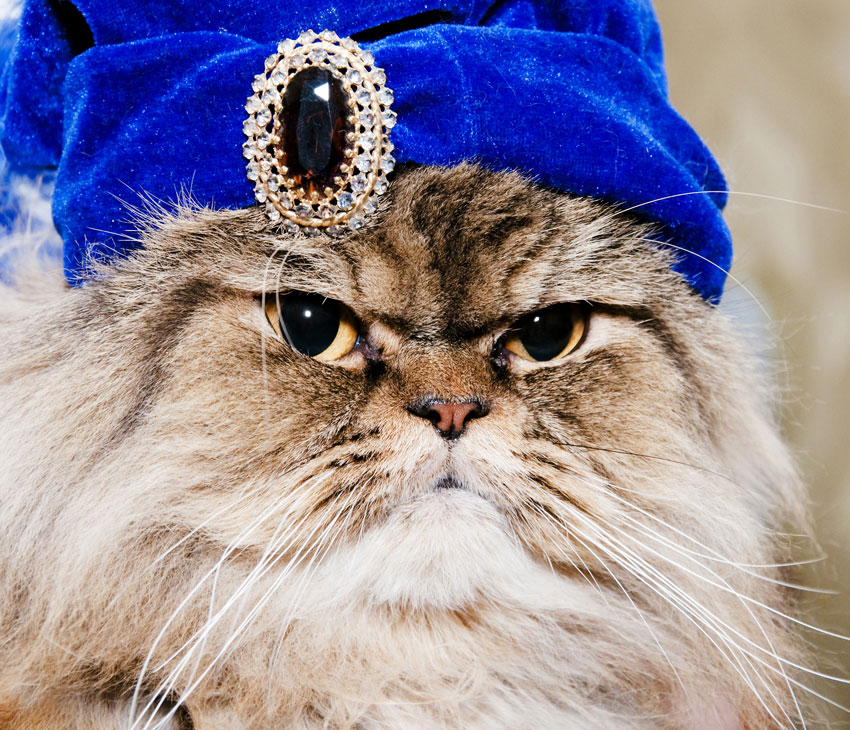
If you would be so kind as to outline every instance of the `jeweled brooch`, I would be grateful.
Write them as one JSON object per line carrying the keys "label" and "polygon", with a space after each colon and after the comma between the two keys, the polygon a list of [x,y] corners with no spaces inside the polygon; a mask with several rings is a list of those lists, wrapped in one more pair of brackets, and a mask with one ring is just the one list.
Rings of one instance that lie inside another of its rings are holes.
{"label": "jeweled brooch", "polygon": [[252,85],[254,92],[244,107],[250,115],[242,127],[248,139],[243,146],[248,178],[255,182],[255,197],[264,207],[269,218],[291,232],[317,233],[322,230],[333,235],[363,226],[365,217],[377,209],[376,197],[388,190],[387,174],[394,170],[393,145],[388,139],[397,117],[391,108],[394,93],[385,86],[386,78],[369,51],[361,50],[356,42],[326,30],[319,33],[304,31],[296,40],[288,39],[278,44],[278,52],[265,59],[265,72],[257,75]]}

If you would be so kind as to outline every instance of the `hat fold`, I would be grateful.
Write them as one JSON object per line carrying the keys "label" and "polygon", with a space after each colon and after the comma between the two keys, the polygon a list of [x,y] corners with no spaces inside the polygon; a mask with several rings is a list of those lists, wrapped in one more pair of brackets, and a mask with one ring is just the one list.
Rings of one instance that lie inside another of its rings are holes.
{"label": "hat fold", "polygon": [[[65,272],[72,283],[85,275],[87,260],[133,249],[135,232],[128,206],[139,205],[139,195],[173,201],[185,190],[202,203],[224,209],[255,204],[242,155],[244,108],[253,80],[279,41],[309,28],[347,34],[370,31],[378,39],[363,43],[385,71],[398,117],[392,136],[397,161],[450,166],[470,159],[491,168],[520,170],[546,186],[617,203],[657,223],[660,238],[683,250],[675,267],[701,295],[714,302],[720,295],[731,254],[729,234],[721,215],[726,184],[716,163],[698,136],[668,103],[660,37],[651,6],[641,0],[462,2],[369,2],[318,7],[293,5],[290,12],[269,12],[268,6],[249,2],[214,2],[202,12],[187,1],[78,0],[74,22],[90,29],[90,39],[70,39],[68,18],[55,13],[56,3],[32,2],[25,8],[20,39],[7,91],[3,144],[11,161],[21,168],[58,166],[53,216],[65,243]],[[418,27],[430,16],[453,21]]]}

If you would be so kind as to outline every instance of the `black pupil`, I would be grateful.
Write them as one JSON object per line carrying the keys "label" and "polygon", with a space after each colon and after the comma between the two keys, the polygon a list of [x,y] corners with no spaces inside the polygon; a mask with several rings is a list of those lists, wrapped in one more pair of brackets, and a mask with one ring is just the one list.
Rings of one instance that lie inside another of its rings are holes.
{"label": "black pupil", "polygon": [[290,345],[297,350],[311,357],[322,353],[332,344],[339,330],[340,320],[339,302],[314,294],[292,294],[282,297],[279,305],[281,330]]}
{"label": "black pupil", "polygon": [[520,341],[530,356],[539,362],[554,359],[567,347],[573,332],[574,322],[574,305],[567,303],[560,303],[526,316],[517,323]]}

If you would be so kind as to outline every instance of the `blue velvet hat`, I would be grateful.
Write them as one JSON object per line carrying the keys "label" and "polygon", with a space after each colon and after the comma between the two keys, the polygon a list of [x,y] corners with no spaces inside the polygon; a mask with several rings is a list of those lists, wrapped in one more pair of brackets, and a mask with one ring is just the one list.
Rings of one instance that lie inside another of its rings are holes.
{"label": "blue velvet hat", "polygon": [[338,0],[334,2],[269,3],[256,0],[109,0],[26,0],[16,45],[5,78],[2,144],[11,168],[27,174],[57,168],[52,212],[63,241],[66,276],[74,284],[85,276],[88,257],[114,256],[136,244],[126,202],[136,202],[138,193],[169,201],[188,188],[196,200],[220,209],[257,205],[243,156],[245,105],[255,78],[283,38],[297,38],[305,29],[329,29],[358,41],[384,70],[398,120],[392,133],[396,161],[445,166],[471,159],[493,169],[517,169],[552,188],[614,202],[658,224],[659,237],[680,251],[675,269],[708,301],[719,300],[731,256],[731,239],[722,217],[725,182],[710,152],[668,101],[659,28],[649,0]]}

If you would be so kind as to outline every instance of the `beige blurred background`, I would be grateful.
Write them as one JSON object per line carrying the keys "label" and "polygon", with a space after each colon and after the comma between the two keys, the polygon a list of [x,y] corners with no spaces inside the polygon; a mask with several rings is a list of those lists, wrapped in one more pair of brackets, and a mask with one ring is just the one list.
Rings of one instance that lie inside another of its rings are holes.
{"label": "beige blurred background", "polygon": [[[839,591],[840,595],[816,600],[811,606],[819,625],[848,634],[850,630],[850,330],[850,0],[654,0],[665,37],[671,100],[705,139],[723,166],[731,190],[775,196],[849,211],[840,214],[777,201],[732,195],[726,213],[737,246],[733,274],[756,295],[770,314],[779,341],[774,347],[778,388],[782,395],[784,428],[811,491],[812,510],[822,548],[829,558],[807,577],[808,582]],[[820,641],[823,658],[843,664],[843,676],[850,676],[850,642]],[[730,307],[745,311],[747,294],[730,281]],[[825,685],[830,696],[850,707],[850,686]],[[850,727],[850,714],[842,718]]]}

